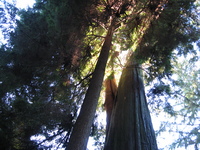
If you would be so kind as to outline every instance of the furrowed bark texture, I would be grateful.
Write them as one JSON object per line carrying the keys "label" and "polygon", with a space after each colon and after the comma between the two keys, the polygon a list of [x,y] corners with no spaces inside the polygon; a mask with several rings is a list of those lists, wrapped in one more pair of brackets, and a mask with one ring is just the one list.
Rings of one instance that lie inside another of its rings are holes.
{"label": "furrowed bark texture", "polygon": [[106,37],[97,63],[88,89],[83,103],[81,109],[81,110],[76,122],[71,135],[67,149],[68,150],[85,150],[87,145],[88,139],[91,129],[92,124],[95,116],[95,113],[101,89],[105,71],[106,64],[108,59],[109,51],[111,47],[112,37],[114,27],[113,29],[112,24],[109,30]]}
{"label": "furrowed bark texture", "polygon": [[126,67],[123,71],[121,79],[119,84],[117,96],[116,101],[112,115],[110,127],[108,132],[108,136],[106,139],[104,150],[158,150],[155,135],[153,128],[149,110],[148,109],[144,88],[142,76],[142,72],[138,64],[133,64]]}

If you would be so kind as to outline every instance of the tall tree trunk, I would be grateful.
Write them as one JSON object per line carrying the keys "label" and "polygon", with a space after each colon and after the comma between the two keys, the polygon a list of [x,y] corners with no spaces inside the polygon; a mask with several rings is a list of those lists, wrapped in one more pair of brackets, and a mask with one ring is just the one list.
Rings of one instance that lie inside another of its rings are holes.
{"label": "tall tree trunk", "polygon": [[106,37],[103,45],[101,51],[99,58],[97,63],[88,89],[79,115],[73,129],[69,142],[67,149],[70,150],[85,150],[87,145],[88,140],[91,129],[92,124],[94,119],[97,105],[100,94],[101,89],[105,71],[105,68],[107,63],[109,52],[111,47],[112,37],[114,29],[114,20],[112,24],[111,24]]}
{"label": "tall tree trunk", "polygon": [[117,94],[116,101],[112,115],[110,127],[108,132],[108,136],[107,136],[105,145],[104,150],[158,150],[155,135],[152,124],[151,119],[146,100],[143,82],[141,69],[137,63],[133,63],[128,65],[123,71],[119,85]]}

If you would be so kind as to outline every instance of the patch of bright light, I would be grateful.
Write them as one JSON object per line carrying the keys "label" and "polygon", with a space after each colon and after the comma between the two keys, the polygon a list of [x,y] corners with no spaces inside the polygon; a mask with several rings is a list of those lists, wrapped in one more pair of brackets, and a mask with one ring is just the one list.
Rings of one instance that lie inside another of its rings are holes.
{"label": "patch of bright light", "polygon": [[21,9],[25,8],[32,7],[35,2],[35,0],[16,0],[16,7]]}

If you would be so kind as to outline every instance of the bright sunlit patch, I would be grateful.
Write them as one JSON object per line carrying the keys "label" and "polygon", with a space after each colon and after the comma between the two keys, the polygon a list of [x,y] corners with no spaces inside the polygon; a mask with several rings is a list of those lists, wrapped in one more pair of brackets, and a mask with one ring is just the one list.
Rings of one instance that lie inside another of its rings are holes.
{"label": "bright sunlit patch", "polygon": [[24,8],[32,7],[35,2],[35,0],[16,0],[16,7],[21,9]]}

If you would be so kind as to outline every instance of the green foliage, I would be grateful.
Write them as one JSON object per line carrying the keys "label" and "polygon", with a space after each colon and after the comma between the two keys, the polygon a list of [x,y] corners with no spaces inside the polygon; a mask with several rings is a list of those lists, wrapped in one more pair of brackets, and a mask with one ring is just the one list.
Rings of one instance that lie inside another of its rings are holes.
{"label": "green foliage", "polygon": [[[14,31],[10,32],[10,39],[9,43],[1,47],[0,52],[0,95],[1,99],[0,103],[1,117],[0,132],[1,144],[4,149],[35,149],[41,147],[45,141],[51,141],[55,138],[59,139],[56,143],[66,143],[69,137],[74,120],[77,116],[78,109],[86,90],[83,84],[79,83],[80,75],[78,74],[79,58],[73,58],[75,52],[79,52],[84,44],[81,40],[85,35],[85,31],[88,25],[87,21],[77,21],[82,13],[86,9],[87,3],[78,7],[79,10],[71,10],[74,9],[75,2],[64,1],[61,3],[53,0],[51,1],[37,1],[34,8],[30,8],[27,10],[21,10],[17,12],[20,17],[20,20],[16,20],[16,27]],[[31,141],[30,138],[38,135],[42,135],[46,138],[42,141]],[[77,11],[81,11],[79,15],[77,15]],[[68,9],[63,9],[67,7]],[[60,136],[62,134],[65,136]]]}
{"label": "green foliage", "polygon": [[[40,147],[45,147],[44,142],[58,138],[58,144],[68,142],[73,124],[77,117],[77,113],[89,83],[107,29],[109,24],[109,17],[116,14],[122,7],[118,3],[114,3],[115,7],[111,8],[116,10],[111,13],[106,9],[108,5],[106,1],[91,0],[87,1],[77,0],[72,1],[68,0],[37,0],[33,8],[26,10],[20,10],[6,2],[4,8],[0,9],[1,23],[1,28],[8,41],[8,43],[0,47],[0,104],[0,145],[5,149],[36,149]],[[166,4],[162,6],[164,10],[157,16],[150,2],[146,0],[137,2],[132,9],[128,9],[118,16],[117,20],[115,33],[113,37],[113,52],[120,45],[121,50],[135,49],[137,62],[150,64],[146,71],[150,73],[147,81],[151,81],[158,76],[159,82],[151,89],[152,95],[163,96],[168,93],[177,98],[184,93],[189,93],[182,97],[183,103],[188,107],[180,110],[183,114],[180,115],[187,117],[187,114],[191,116],[188,124],[192,122],[197,114],[198,98],[198,85],[196,85],[199,81],[180,79],[173,84],[178,87],[191,87],[189,88],[178,88],[176,96],[172,92],[173,87],[164,84],[166,77],[172,74],[172,68],[171,59],[175,58],[172,52],[176,47],[178,51],[178,55],[185,55],[189,53],[197,54],[192,45],[199,37],[197,15],[192,1],[185,0],[181,1],[172,0]],[[173,108],[173,104],[166,99],[162,101],[155,96],[155,100],[149,101],[157,107],[163,106],[164,111],[173,116],[177,116],[177,110]],[[95,127],[94,134],[97,140],[99,140],[104,131],[101,125],[98,129],[102,131],[97,133]],[[31,141],[30,137],[41,135],[45,136],[44,141]],[[197,132],[197,127],[192,130],[190,136]],[[193,57],[191,61],[196,62],[199,57]],[[193,72],[193,77],[198,78],[198,73]],[[21,19],[15,20],[17,14]],[[185,73],[184,78],[190,79]],[[4,25],[10,25],[9,28]]]}
{"label": "green foliage", "polygon": [[[12,31],[14,28],[15,22],[15,18],[17,14],[18,10],[15,6],[15,5],[11,3],[11,0],[10,2],[3,0],[1,1],[0,2],[1,7],[0,10],[0,18],[1,16],[0,23],[0,29],[1,27],[0,33],[2,34],[1,36],[7,40],[9,38],[9,34],[8,33]],[[5,41],[1,41],[1,44],[7,42]],[[13,0],[12,2],[14,2]]]}
{"label": "green foliage", "polygon": [[195,52],[192,46],[193,42],[198,41],[199,37],[198,22],[198,18],[197,14],[193,11],[194,7],[193,2],[187,1],[171,1],[163,6],[163,11],[160,15],[158,19],[152,22],[150,27],[147,31],[138,47],[137,46],[135,57],[142,63],[146,62],[151,65],[147,68],[151,73],[150,80],[156,77],[161,78],[171,74],[171,70],[172,66],[170,60],[173,56],[171,55],[173,50],[178,47],[178,54],[195,53]]}
{"label": "green foliage", "polygon": [[[168,84],[171,90],[168,92],[164,92],[160,95],[154,95],[150,101],[150,103],[153,109],[154,113],[157,112],[164,117],[163,121],[161,122],[159,130],[157,131],[158,139],[165,137],[164,133],[165,135],[168,131],[174,137],[174,141],[172,141],[170,146],[166,149],[175,149],[181,147],[196,149],[195,150],[199,148],[199,116],[198,118],[200,104],[199,97],[199,75],[200,71],[198,66],[199,60],[195,62],[189,60],[193,60],[193,56],[192,54],[186,57],[182,57],[176,62],[172,60],[173,67],[172,80],[167,79],[163,80],[163,84]],[[197,55],[193,55],[199,58],[199,51]],[[161,86],[157,86],[158,90]]]}
{"label": "green foliage", "polygon": [[156,84],[154,86],[150,91],[153,95],[159,95],[157,96],[162,95],[164,95],[162,94],[167,93],[167,95],[170,91],[170,89],[169,85],[166,85],[163,83],[158,84],[160,85]]}

